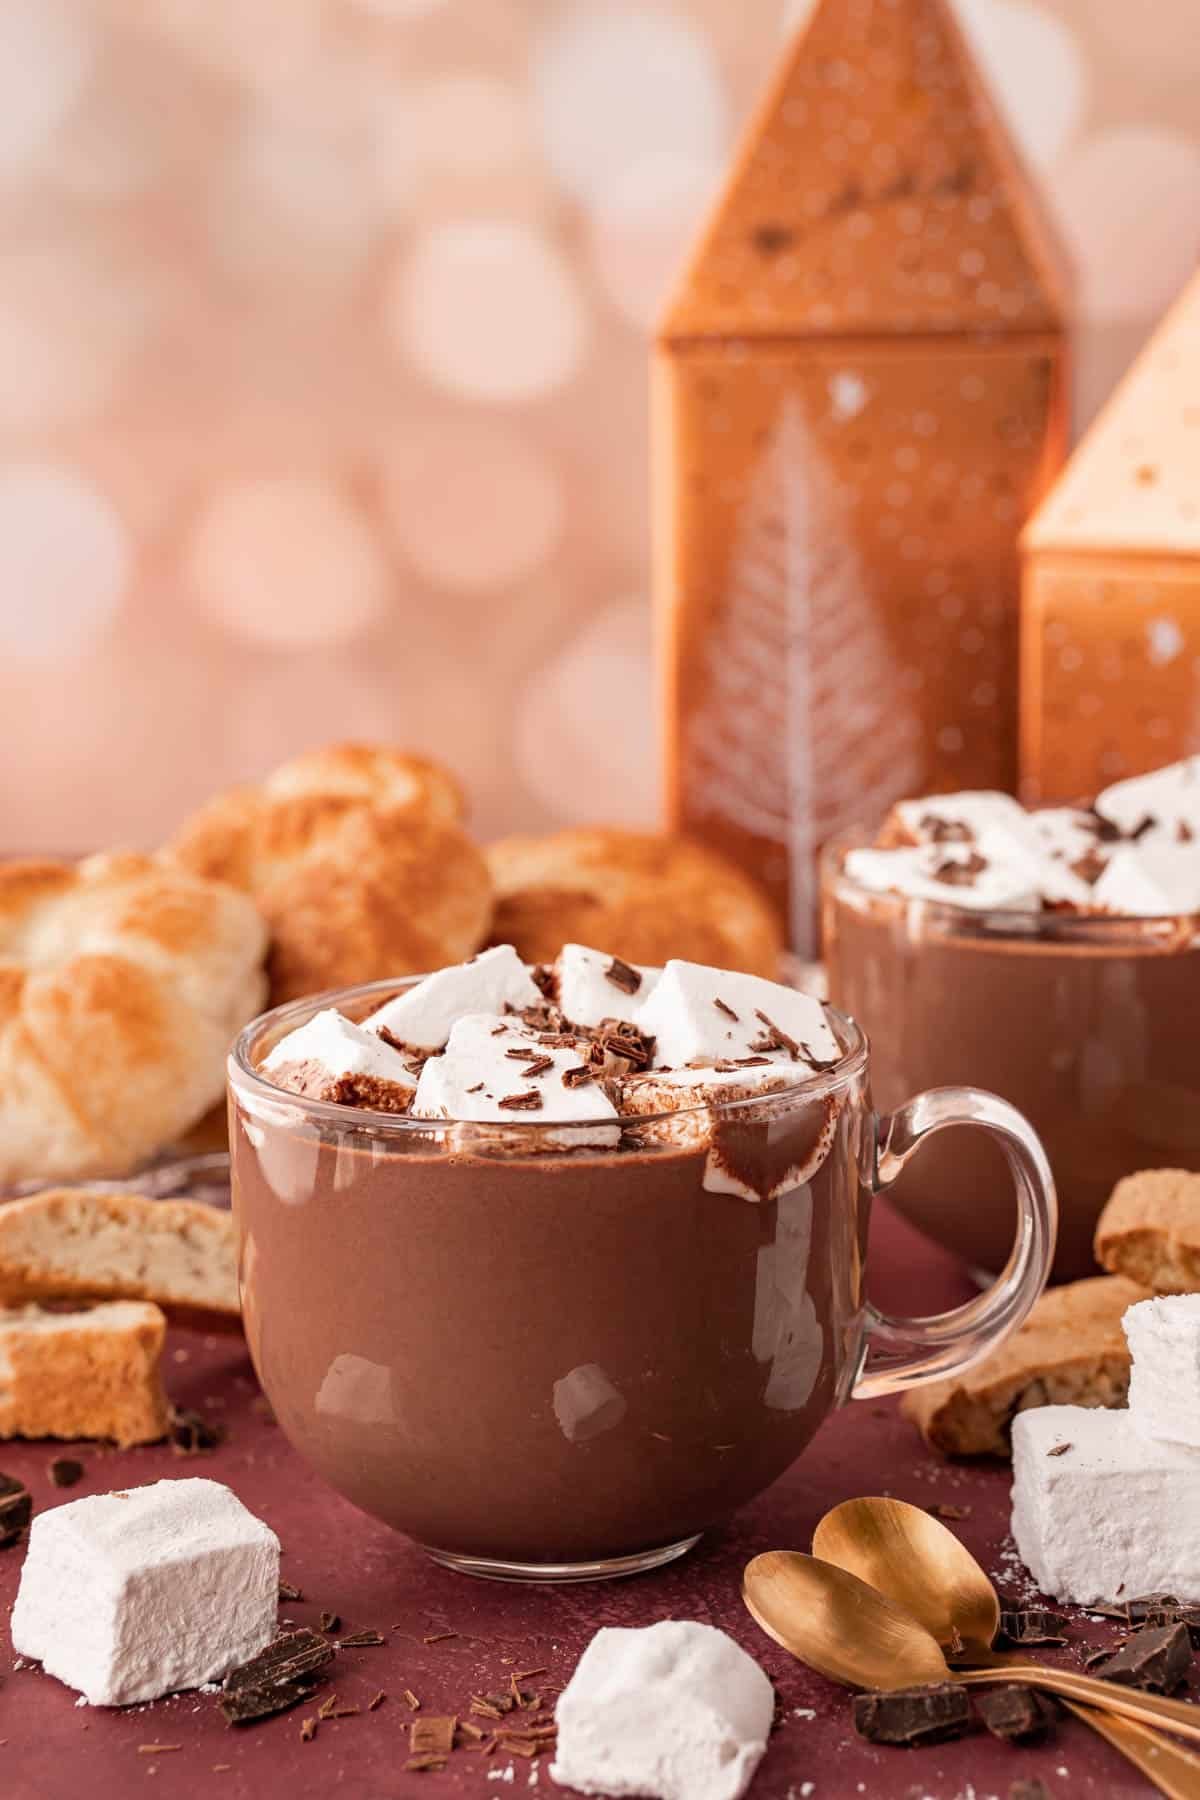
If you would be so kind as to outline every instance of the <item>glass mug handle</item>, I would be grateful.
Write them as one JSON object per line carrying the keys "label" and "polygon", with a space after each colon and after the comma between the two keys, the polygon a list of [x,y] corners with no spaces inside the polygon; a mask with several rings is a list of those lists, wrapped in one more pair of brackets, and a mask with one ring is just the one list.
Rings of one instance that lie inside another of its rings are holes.
{"label": "glass mug handle", "polygon": [[1057,1199],[1052,1173],[1043,1147],[1029,1123],[1017,1109],[994,1094],[968,1087],[946,1087],[928,1090],[876,1124],[866,1182],[873,1193],[886,1191],[929,1135],[951,1126],[973,1125],[992,1134],[1004,1152],[1015,1182],[1018,1211],[1016,1240],[1005,1268],[988,1289],[961,1306],[940,1314],[908,1319],[887,1316],[868,1304],[866,1350],[863,1369],[851,1393],[855,1399],[873,1398],[961,1373],[1021,1325],[1045,1285],[1053,1258],[1057,1226]]}

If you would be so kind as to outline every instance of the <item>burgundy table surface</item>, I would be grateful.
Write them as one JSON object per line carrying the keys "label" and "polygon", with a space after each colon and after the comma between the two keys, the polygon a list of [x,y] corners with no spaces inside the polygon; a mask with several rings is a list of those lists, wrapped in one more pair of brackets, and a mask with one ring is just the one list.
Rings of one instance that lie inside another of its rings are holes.
{"label": "burgundy table surface", "polygon": [[[847,1694],[798,1664],[760,1633],[739,1602],[739,1577],[746,1559],[766,1547],[808,1548],[813,1527],[826,1508],[849,1496],[886,1491],[925,1505],[946,1502],[971,1509],[955,1528],[1004,1587],[1018,1587],[1023,1574],[1007,1541],[1009,1471],[997,1466],[949,1466],[925,1451],[893,1402],[854,1404],[829,1421],[801,1462],[727,1528],[671,1569],[629,1581],[540,1590],[475,1581],[436,1568],[407,1542],[330,1493],[294,1456],[261,1404],[242,1342],[176,1332],[167,1353],[167,1381],[174,1401],[224,1421],[229,1437],[216,1452],[185,1461],[163,1446],[122,1453],[84,1446],[85,1478],[70,1494],[52,1488],[46,1466],[62,1445],[0,1444],[0,1468],[25,1480],[39,1509],[87,1494],[187,1473],[224,1479],[282,1538],[284,1576],[304,1591],[305,1600],[281,1606],[282,1616],[316,1626],[322,1609],[339,1614],[345,1631],[376,1627],[387,1645],[341,1652],[334,1679],[310,1705],[252,1726],[227,1728],[213,1696],[194,1692],[123,1712],[77,1706],[75,1694],[34,1667],[16,1670],[7,1640],[0,1656],[0,1793],[4,1800],[95,1800],[144,1794],[163,1800],[304,1800],[308,1796],[503,1796],[531,1790],[563,1795],[542,1761],[456,1752],[443,1773],[407,1773],[410,1688],[428,1714],[465,1712],[472,1692],[503,1689],[512,1671],[546,1666],[527,1686],[552,1690],[565,1682],[593,1631],[603,1624],[641,1625],[665,1618],[698,1619],[724,1627],[760,1661],[778,1688],[779,1723],[752,1789],[753,1800],[814,1800],[861,1795],[902,1800],[1006,1800],[1013,1779],[1040,1776],[1051,1795],[1137,1796],[1152,1790],[1108,1746],[1065,1717],[1044,1746],[1016,1749],[978,1732],[955,1743],[913,1751],[872,1747],[854,1736]],[[884,1211],[876,1221],[872,1284],[879,1304],[934,1311],[966,1297],[970,1288],[961,1269]],[[361,1714],[321,1723],[313,1741],[301,1742],[300,1721],[332,1690]],[[20,1548],[0,1554],[0,1600],[7,1620],[23,1560]],[[1108,1628],[1089,1624],[1072,1635],[1103,1642]],[[387,1698],[370,1714],[366,1704],[382,1689]],[[147,1744],[178,1747],[145,1755]]]}

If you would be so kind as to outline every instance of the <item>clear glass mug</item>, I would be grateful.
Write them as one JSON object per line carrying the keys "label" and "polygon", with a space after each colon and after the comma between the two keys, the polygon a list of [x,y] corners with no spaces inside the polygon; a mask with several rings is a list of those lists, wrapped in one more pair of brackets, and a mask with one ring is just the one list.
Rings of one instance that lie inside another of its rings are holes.
{"label": "clear glass mug", "polygon": [[[850,841],[828,848],[822,870],[823,938],[830,997],[871,1032],[875,1098],[886,1108],[924,1087],[967,1081],[1001,1094],[1031,1121],[1047,1151],[1060,1197],[1060,1225],[1054,1276],[1067,1280],[1096,1273],[1093,1240],[1097,1219],[1117,1180],[1137,1170],[1161,1166],[1200,1169],[1200,1059],[1195,1048],[1200,1005],[1200,924],[1194,916],[1135,919],[1048,912],[990,912],[866,891],[846,875],[842,866]],[[979,1270],[996,1270],[1007,1256],[1012,1216],[1008,1173],[995,1148],[979,1138],[938,1144],[897,1184],[891,1198],[914,1224]]]}
{"label": "clear glass mug", "polygon": [[[772,1482],[795,1460],[833,1407],[958,1372],[1018,1326],[1042,1288],[1052,1257],[1057,1202],[1046,1159],[1029,1124],[1005,1101],[967,1088],[925,1094],[882,1119],[871,1109],[868,1043],[849,1018],[832,1017],[842,1053],[834,1066],[775,1094],[622,1122],[621,1143],[596,1143],[597,1125],[455,1125],[357,1110],[282,1093],[255,1071],[272,1044],[328,1003],[359,1019],[409,984],[389,981],[276,1009],[245,1030],[230,1056],[231,1166],[246,1333],[261,1382],[288,1439],[345,1497],[418,1540],[438,1560],[469,1572],[516,1579],[571,1580],[643,1570],[672,1559]],[[907,1320],[884,1317],[865,1300],[864,1267],[869,1207],[932,1133],[967,1123],[990,1135],[1009,1161],[1019,1225],[1006,1269],[988,1292],[945,1315]]]}

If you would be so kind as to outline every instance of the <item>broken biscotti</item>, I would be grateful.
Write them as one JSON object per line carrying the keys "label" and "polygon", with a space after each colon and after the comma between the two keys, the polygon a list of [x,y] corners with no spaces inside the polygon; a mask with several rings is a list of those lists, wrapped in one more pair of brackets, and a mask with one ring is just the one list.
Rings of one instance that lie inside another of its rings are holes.
{"label": "broken biscotti", "polygon": [[1146,1297],[1146,1290],[1116,1275],[1078,1281],[1046,1292],[1035,1305],[1024,1325],[1005,1343],[960,1378],[930,1384],[906,1395],[901,1409],[918,1426],[929,1445],[946,1455],[1010,1455],[1010,1424],[1017,1413],[1055,1403],[1107,1408],[1123,1406],[1128,1390],[1130,1358],[1121,1322],[1126,1309]]}
{"label": "broken biscotti", "polygon": [[1175,1169],[1156,1169],[1133,1174],[1118,1183],[1097,1225],[1095,1255],[1103,1267],[1158,1293],[1183,1293],[1200,1291],[1200,1174]]}
{"label": "broken biscotti", "polygon": [[157,1441],[167,1433],[170,1409],[158,1375],[166,1321],[158,1307],[139,1301],[113,1301],[84,1310],[66,1312],[46,1311],[34,1304],[0,1311],[0,1436],[111,1439],[122,1447]]}
{"label": "broken biscotti", "polygon": [[216,1321],[239,1317],[235,1233],[232,1215],[201,1202],[152,1200],[139,1195],[63,1189],[47,1191],[0,1207],[0,1303],[69,1299],[135,1299],[152,1301],[173,1315]]}

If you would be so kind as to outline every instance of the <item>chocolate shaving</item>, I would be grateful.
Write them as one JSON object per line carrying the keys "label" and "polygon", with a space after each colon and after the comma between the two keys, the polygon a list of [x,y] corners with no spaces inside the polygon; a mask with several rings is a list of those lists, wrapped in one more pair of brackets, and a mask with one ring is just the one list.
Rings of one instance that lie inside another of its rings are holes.
{"label": "chocolate shaving", "polygon": [[295,1602],[302,1601],[304,1597],[301,1589],[286,1581],[281,1579],[278,1586],[279,1598],[282,1601]]}
{"label": "chocolate shaving", "polygon": [[302,1742],[309,1742],[313,1740],[317,1733],[319,1720],[314,1716],[308,1716],[302,1720],[299,1734]]}
{"label": "chocolate shaving", "polygon": [[633,1069],[640,1070],[649,1067],[653,1057],[654,1039],[645,1035],[629,1022],[605,1019],[602,1023],[592,1049],[592,1059],[602,1063],[606,1055],[612,1055],[628,1061]]}
{"label": "chocolate shaving", "polygon": [[433,1645],[445,1641],[455,1639],[460,1635],[455,1631],[448,1630],[426,1635],[422,1640],[425,1645]]}
{"label": "chocolate shaving", "polygon": [[557,992],[557,983],[555,973],[551,966],[542,963],[538,963],[530,967],[529,972],[532,980],[547,1001],[554,1002]]}
{"label": "chocolate shaving", "polygon": [[1073,1448],[1073,1444],[1069,1442],[1063,1442],[1052,1447],[1046,1452],[1047,1456],[1054,1457],[1062,1456],[1067,1453]]}
{"label": "chocolate shaving", "polygon": [[786,1050],[792,1060],[797,1060],[801,1055],[800,1045],[789,1036],[762,1011],[756,1008],[755,1016],[765,1028],[761,1037],[751,1042],[748,1047],[754,1053],[768,1052],[781,1049]]}
{"label": "chocolate shaving", "polygon": [[341,1622],[340,1615],[331,1611],[323,1611],[320,1615],[320,1631],[330,1633],[335,1632],[339,1629]]}
{"label": "chocolate shaving", "polygon": [[410,1751],[415,1755],[430,1755],[445,1758],[453,1751],[457,1717],[445,1715],[425,1715],[410,1724]]}
{"label": "chocolate shaving", "polygon": [[972,852],[965,860],[949,859],[937,866],[933,871],[933,879],[942,884],[955,887],[973,886],[979,875],[988,867],[987,860],[977,852]]}
{"label": "chocolate shaving", "polygon": [[642,986],[642,976],[638,971],[619,958],[614,957],[605,972],[605,978],[627,995],[634,995]]}
{"label": "chocolate shaving", "polygon": [[1182,1622],[1168,1625],[1148,1627],[1138,1632],[1096,1671],[1102,1679],[1159,1693],[1170,1693],[1183,1682],[1192,1665],[1192,1646],[1188,1629]]}
{"label": "chocolate shaving", "polygon": [[1137,842],[1156,825],[1157,821],[1154,815],[1146,814],[1129,835],[1132,842]]}
{"label": "chocolate shaving", "polygon": [[1066,1642],[1065,1631],[1068,1621],[1066,1617],[1049,1609],[1033,1607],[1024,1609],[1002,1610],[1000,1616],[999,1631],[1007,1641],[1016,1645],[1056,1645]]}
{"label": "chocolate shaving", "polygon": [[975,1708],[988,1730],[994,1736],[1012,1742],[1023,1742],[1044,1735],[1058,1715],[1058,1709],[1042,1694],[1025,1685],[1009,1685],[990,1690],[975,1697]]}
{"label": "chocolate shaving", "polygon": [[76,1459],[65,1457],[59,1457],[52,1460],[48,1467],[48,1472],[51,1483],[57,1488],[68,1488],[77,1484],[85,1474],[84,1464]]}
{"label": "chocolate shaving", "polygon": [[950,1503],[937,1502],[929,1505],[926,1509],[930,1514],[942,1520],[951,1522],[964,1520],[970,1517],[972,1512],[971,1506],[966,1506]]}
{"label": "chocolate shaving", "polygon": [[367,1629],[339,1638],[339,1648],[372,1647],[384,1645],[386,1641],[383,1635],[379,1631],[372,1629]]}
{"label": "chocolate shaving", "polygon": [[464,1090],[468,1093],[473,1094],[483,1091],[485,1084],[482,1080]]}
{"label": "chocolate shaving", "polygon": [[970,843],[974,841],[974,833],[968,824],[963,821],[943,818],[931,813],[922,816],[917,827],[927,841],[935,844],[952,843]]}
{"label": "chocolate shaving", "polygon": [[403,1766],[407,1772],[436,1772],[444,1770],[446,1766],[446,1759],[434,1756],[410,1757]]}
{"label": "chocolate shaving", "polygon": [[541,1110],[543,1103],[542,1093],[535,1089],[530,1089],[522,1092],[502,1097],[497,1103],[498,1107],[505,1110],[522,1111]]}
{"label": "chocolate shaving", "polygon": [[373,1712],[379,1708],[386,1698],[386,1693],[380,1689],[372,1698],[369,1702],[367,1708],[367,1712]]}
{"label": "chocolate shaving", "polygon": [[403,1698],[411,1710],[416,1711],[420,1709],[421,1703],[419,1699],[412,1690],[406,1688],[403,1692]]}
{"label": "chocolate shaving", "polygon": [[593,1078],[592,1070],[585,1064],[568,1068],[563,1071],[561,1077],[562,1084],[569,1089],[574,1089],[592,1082]]}
{"label": "chocolate shaving", "polygon": [[739,1014],[723,1000],[719,996],[715,996],[713,1000],[714,1007],[733,1022],[739,1022]]}
{"label": "chocolate shaving", "polygon": [[225,1439],[225,1426],[207,1421],[199,1412],[184,1409],[175,1411],[172,1416],[169,1433],[172,1449],[176,1455],[189,1456],[213,1450]]}
{"label": "chocolate shaving", "polygon": [[801,1042],[800,1047],[804,1059],[818,1072],[824,1072],[835,1068],[840,1060],[837,1055],[829,1058],[823,1058],[818,1055],[807,1042]]}
{"label": "chocolate shaving", "polygon": [[10,1548],[17,1543],[30,1522],[33,1508],[32,1498],[23,1482],[16,1478],[0,1473],[0,1549]]}
{"label": "chocolate shaving", "polygon": [[965,1688],[955,1683],[949,1682],[943,1684],[889,1692],[869,1692],[856,1695],[853,1702],[853,1718],[856,1731],[869,1742],[910,1747],[929,1744],[964,1735],[970,1728],[971,1720],[968,1694]]}
{"label": "chocolate shaving", "polygon": [[1070,870],[1089,885],[1093,885],[1103,873],[1109,860],[1097,846],[1085,852],[1069,865]]}
{"label": "chocolate shaving", "polygon": [[1187,821],[1181,819],[1176,822],[1175,838],[1179,843],[1189,843],[1194,841],[1194,831]]}

